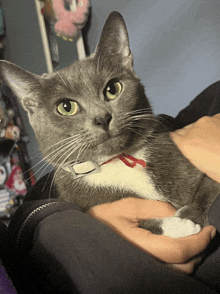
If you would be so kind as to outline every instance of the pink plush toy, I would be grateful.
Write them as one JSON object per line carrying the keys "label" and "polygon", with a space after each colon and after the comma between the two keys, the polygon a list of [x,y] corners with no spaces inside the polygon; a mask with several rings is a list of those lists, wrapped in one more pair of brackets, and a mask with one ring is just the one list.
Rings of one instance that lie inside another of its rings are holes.
{"label": "pink plush toy", "polygon": [[54,10],[57,21],[55,24],[54,29],[58,36],[62,37],[65,41],[66,40],[72,41],[75,36],[76,38],[80,31],[85,25],[88,17],[89,11],[89,0],[79,0],[77,5],[77,9],[73,12],[69,11],[65,9],[65,2],[72,3],[72,0],[53,0],[53,10]]}

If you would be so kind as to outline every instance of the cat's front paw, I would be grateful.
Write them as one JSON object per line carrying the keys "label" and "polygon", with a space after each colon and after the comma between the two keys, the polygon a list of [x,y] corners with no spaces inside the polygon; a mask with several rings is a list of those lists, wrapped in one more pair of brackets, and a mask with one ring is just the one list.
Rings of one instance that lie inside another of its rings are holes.
{"label": "cat's front paw", "polygon": [[200,225],[196,224],[190,220],[188,219],[182,219],[178,217],[174,216],[175,217],[160,218],[150,219],[144,220],[140,222],[140,227],[150,231],[155,234],[168,236],[174,238],[184,237],[198,233],[201,229]]}

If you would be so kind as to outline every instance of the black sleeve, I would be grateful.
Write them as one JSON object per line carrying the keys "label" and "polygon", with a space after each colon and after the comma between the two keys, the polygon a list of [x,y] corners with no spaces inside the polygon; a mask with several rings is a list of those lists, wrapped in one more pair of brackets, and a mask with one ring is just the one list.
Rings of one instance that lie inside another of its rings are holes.
{"label": "black sleeve", "polygon": [[114,294],[165,293],[185,293],[217,293],[214,289],[182,273],[169,269],[149,255],[136,248],[131,244],[120,237],[107,227],[93,218],[83,213],[76,205],[55,200],[30,201],[20,207],[10,223],[9,232],[10,237],[5,247],[5,258],[10,266],[8,270],[11,275],[16,286],[22,294],[31,293],[35,294],[64,293]]}
{"label": "black sleeve", "polygon": [[[177,116],[174,118],[170,116],[163,114],[158,115],[157,117],[162,123],[159,131],[173,131],[177,129],[180,129],[190,124],[196,122],[200,118],[204,116],[212,116],[220,112],[220,80],[208,87],[197,96],[189,105],[179,112]],[[164,128],[161,127],[164,124]]]}
{"label": "black sleeve", "polygon": [[174,123],[179,127],[177,128],[181,128],[196,121],[200,118],[204,116],[212,116],[218,113],[220,113],[220,81],[218,81],[207,88],[201,93],[185,108],[181,111],[179,113],[175,119],[174,118]]}
{"label": "black sleeve", "polygon": [[211,284],[213,288],[214,286],[220,293],[220,233],[219,235],[220,229],[220,194],[217,199],[215,201],[210,209],[209,214],[209,223],[216,227],[217,231],[217,234],[215,238],[211,243],[209,247],[206,250],[207,255],[206,258],[200,266],[196,272],[195,277],[200,280],[204,283]]}

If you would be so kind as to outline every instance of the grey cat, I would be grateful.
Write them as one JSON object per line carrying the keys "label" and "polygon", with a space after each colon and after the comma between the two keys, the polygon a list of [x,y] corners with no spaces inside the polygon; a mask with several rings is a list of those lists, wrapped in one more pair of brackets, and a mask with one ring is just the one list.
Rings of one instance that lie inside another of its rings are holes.
{"label": "grey cat", "polygon": [[138,197],[169,202],[178,210],[175,216],[170,218],[145,220],[140,223],[141,227],[149,229],[154,233],[177,237],[193,234],[199,231],[201,226],[208,225],[208,210],[220,192],[220,185],[196,169],[181,153],[170,138],[168,130],[162,131],[164,127],[153,114],[142,84],[133,69],[133,58],[129,46],[127,30],[122,16],[117,12],[112,12],[108,18],[105,24],[95,53],[81,61],[77,61],[71,66],[49,75],[38,76],[23,70],[15,65],[5,61],[0,62],[1,77],[11,89],[18,98],[21,104],[27,112],[41,150],[46,160],[55,167],[54,182],[62,199],[77,204],[84,210],[101,203],[114,201],[126,197]]}

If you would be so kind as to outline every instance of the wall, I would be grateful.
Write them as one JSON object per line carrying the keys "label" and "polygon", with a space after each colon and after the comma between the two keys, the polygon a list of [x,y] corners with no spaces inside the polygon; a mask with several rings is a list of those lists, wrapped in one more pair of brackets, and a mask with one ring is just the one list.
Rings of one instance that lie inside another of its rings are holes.
{"label": "wall", "polygon": [[[146,91],[156,114],[163,113],[174,116],[206,87],[220,78],[220,67],[218,63],[220,59],[220,2],[216,0],[128,0],[119,1],[91,0],[91,25],[88,31],[87,39],[90,52],[94,52],[104,21],[111,11],[117,10],[124,16],[128,29],[131,47],[134,57],[134,68],[146,87]],[[35,9],[34,0],[2,0],[5,12],[7,27],[7,59],[34,73],[40,74],[46,71],[45,62]],[[65,42],[59,39],[59,44],[62,67],[73,61],[77,57],[74,44]],[[32,149],[37,146],[27,121],[27,128],[31,135],[30,152],[33,156]],[[33,159],[34,164],[38,161]]]}
{"label": "wall", "polygon": [[126,22],[129,34],[131,47],[134,57],[134,67],[137,73],[146,87],[146,91],[152,103],[156,113],[165,113],[174,116],[194,98],[198,94],[206,87],[220,78],[220,67],[218,61],[220,57],[220,1],[216,0],[147,0],[113,1],[92,0],[92,27],[89,36],[89,42],[90,46],[93,50],[98,39],[102,24],[109,13],[114,10],[118,10],[124,17]]}

